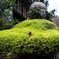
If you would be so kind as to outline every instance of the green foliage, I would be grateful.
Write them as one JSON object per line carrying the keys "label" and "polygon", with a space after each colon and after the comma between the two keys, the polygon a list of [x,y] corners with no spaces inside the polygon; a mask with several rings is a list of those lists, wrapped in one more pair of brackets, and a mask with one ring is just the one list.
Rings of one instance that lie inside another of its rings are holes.
{"label": "green foliage", "polygon": [[8,29],[12,28],[15,24],[15,21],[13,20],[7,20],[2,18],[1,20],[0,18],[0,30]]}
{"label": "green foliage", "polygon": [[17,28],[31,28],[39,30],[41,29],[42,30],[53,29],[58,27],[53,23],[48,21],[49,20],[41,19],[35,19],[33,20],[24,21],[20,23],[15,26]]}
{"label": "green foliage", "polygon": [[47,11],[43,9],[43,10],[38,7],[40,6],[33,8],[29,10],[28,15],[30,19],[38,19],[36,18],[42,19],[42,18],[46,19],[46,13]]}
{"label": "green foliage", "polygon": [[[6,16],[4,15],[8,13],[9,14],[10,10],[12,10],[15,5],[15,0],[0,0],[0,18],[4,17]],[[5,14],[5,9],[6,10],[9,9],[9,12],[7,11]],[[12,8],[11,9],[11,7],[12,7]],[[7,16],[8,16],[8,15],[7,15]]]}
{"label": "green foliage", "polygon": [[12,10],[14,9],[15,5],[15,0],[0,0],[0,30],[7,29],[11,28],[12,27],[17,23],[14,19],[13,21],[13,17]]}
{"label": "green foliage", "polygon": [[[23,54],[27,54],[40,55],[40,54],[45,55],[51,53],[53,53],[59,50],[59,31],[57,26],[51,22],[50,21],[41,19],[42,20],[36,19],[34,20],[27,20],[22,22],[18,24],[13,28],[9,30],[6,30],[0,31],[0,53],[1,51],[4,52],[14,52],[21,55]],[[28,33],[31,32],[32,34],[30,37]]]}

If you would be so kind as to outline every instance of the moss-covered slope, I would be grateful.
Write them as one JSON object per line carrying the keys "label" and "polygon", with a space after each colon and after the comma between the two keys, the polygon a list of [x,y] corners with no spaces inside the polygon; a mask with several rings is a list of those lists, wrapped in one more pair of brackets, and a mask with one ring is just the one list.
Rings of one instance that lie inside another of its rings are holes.
{"label": "moss-covered slope", "polygon": [[0,51],[5,52],[3,51],[8,52],[15,52],[19,54],[33,54],[37,55],[42,54],[48,54],[52,52],[53,54],[54,52],[59,50],[59,31],[57,26],[53,23],[47,20],[40,19],[42,20],[38,19],[34,19],[36,20],[27,20],[20,23],[16,25],[16,26],[9,30],[6,30],[0,31]]}

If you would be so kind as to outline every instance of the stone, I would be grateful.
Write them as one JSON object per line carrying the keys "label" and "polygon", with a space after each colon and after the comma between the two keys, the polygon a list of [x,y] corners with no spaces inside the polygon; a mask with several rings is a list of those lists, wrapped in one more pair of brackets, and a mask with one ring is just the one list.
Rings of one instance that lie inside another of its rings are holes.
{"label": "stone", "polygon": [[[37,15],[36,18],[37,18],[38,15],[38,18],[45,18],[46,19],[47,17],[46,13],[47,13],[47,8],[46,8],[46,5],[43,3],[42,2],[35,2],[30,6],[30,11],[34,11],[35,10],[35,11],[33,15],[36,13]],[[36,10],[35,10],[36,9]]]}
{"label": "stone", "polygon": [[39,7],[38,8],[46,10],[46,5],[44,3],[40,2],[34,2],[30,7],[30,9],[37,7],[35,8]]}
{"label": "stone", "polygon": [[51,21],[57,25],[59,28],[59,17],[54,17],[49,20]]}

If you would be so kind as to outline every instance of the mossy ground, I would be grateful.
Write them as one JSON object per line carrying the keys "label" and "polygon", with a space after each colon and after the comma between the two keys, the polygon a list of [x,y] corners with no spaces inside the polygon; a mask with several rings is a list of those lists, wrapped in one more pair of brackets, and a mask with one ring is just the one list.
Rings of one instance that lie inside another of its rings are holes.
{"label": "mossy ground", "polygon": [[[7,52],[15,52],[19,54],[33,54],[37,55],[42,54],[48,54],[52,52],[53,53],[59,50],[59,30],[57,26],[53,23],[47,20],[41,19],[34,19],[32,20],[27,20],[20,23],[13,27],[12,29],[0,31],[0,51],[4,52],[2,51]],[[31,33],[31,34],[28,33],[32,32]]]}

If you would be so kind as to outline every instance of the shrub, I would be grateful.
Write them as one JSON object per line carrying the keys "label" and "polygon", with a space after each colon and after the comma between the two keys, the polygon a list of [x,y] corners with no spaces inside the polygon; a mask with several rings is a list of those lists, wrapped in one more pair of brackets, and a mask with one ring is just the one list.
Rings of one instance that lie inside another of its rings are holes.
{"label": "shrub", "polygon": [[0,20],[0,30],[7,29],[13,28],[12,27],[16,24],[14,22],[16,21],[12,20],[7,20],[3,18],[1,19]]}
{"label": "shrub", "polygon": [[[0,31],[0,52],[15,52],[16,54],[23,55],[27,54],[36,55],[49,55],[51,53],[58,52],[59,48],[59,31],[57,26],[51,22],[47,20],[39,20],[35,19],[37,20],[27,20],[22,22],[18,24],[13,28],[9,30],[6,30]],[[31,36],[29,36],[28,32],[29,34],[31,31]]]}
{"label": "shrub", "polygon": [[43,9],[42,11],[40,8],[33,8],[29,10],[28,15],[30,19],[37,19],[37,18],[41,19],[45,18],[46,20],[46,12],[48,12]]}

